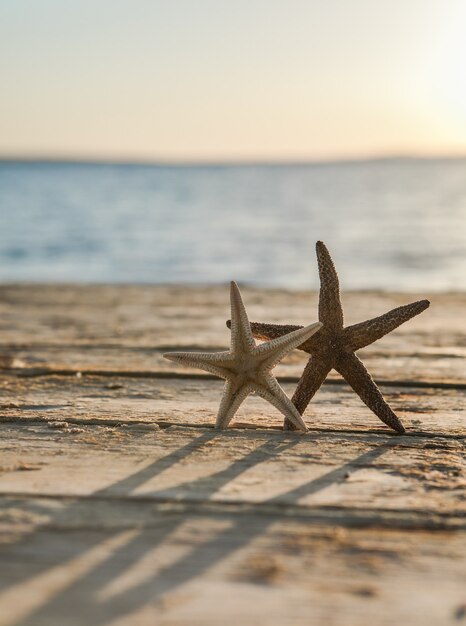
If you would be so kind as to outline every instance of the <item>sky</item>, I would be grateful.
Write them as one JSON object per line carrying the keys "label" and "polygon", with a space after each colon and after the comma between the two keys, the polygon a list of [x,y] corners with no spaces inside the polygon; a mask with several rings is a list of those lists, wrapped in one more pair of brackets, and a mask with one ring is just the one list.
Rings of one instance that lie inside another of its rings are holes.
{"label": "sky", "polygon": [[0,155],[7,157],[34,157],[185,161],[341,159],[399,155],[466,155],[466,0],[65,0],[0,0]]}

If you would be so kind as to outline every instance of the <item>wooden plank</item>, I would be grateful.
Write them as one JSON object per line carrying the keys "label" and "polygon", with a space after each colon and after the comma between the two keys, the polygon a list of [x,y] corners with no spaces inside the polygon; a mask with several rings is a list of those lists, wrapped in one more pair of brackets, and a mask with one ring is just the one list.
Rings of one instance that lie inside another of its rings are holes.
{"label": "wooden plank", "polygon": [[362,623],[430,625],[454,623],[463,610],[466,545],[464,495],[459,474],[451,475],[461,461],[461,450],[433,439],[434,447],[420,445],[419,438],[323,434],[309,438],[280,433],[232,431],[218,436],[211,432],[177,427],[155,430],[86,426],[78,432],[51,429],[43,425],[3,426],[0,519],[2,526],[0,585],[1,626],[55,626],[89,624],[147,625],[157,623],[232,624],[239,619],[247,623],[293,624],[328,623],[351,626]]}
{"label": "wooden plank", "polygon": [[[171,373],[199,375],[199,370],[185,368],[162,357],[163,351],[152,348],[109,346],[51,345],[4,345],[0,346],[0,364],[6,370],[14,370],[27,375],[42,375],[48,373],[99,373],[109,375],[121,373],[137,376],[155,376],[160,373],[166,375]],[[446,351],[427,349],[412,353],[378,352],[366,349],[358,352],[375,380],[386,383],[399,383],[461,386],[466,387],[466,359],[459,349]],[[275,370],[275,375],[280,379],[289,379],[298,380],[308,359],[304,352],[295,351],[281,362]],[[328,379],[341,381],[341,377],[333,370]],[[226,349],[225,345],[218,349]]]}
{"label": "wooden plank", "polygon": [[[464,565],[466,555],[465,414],[465,377],[464,294],[435,295],[430,310],[361,353],[375,377],[391,383],[382,390],[409,430],[406,436],[394,436],[345,385],[325,384],[316,395],[305,416],[311,431],[306,435],[281,431],[281,414],[258,398],[249,398],[229,431],[218,433],[212,429],[223,383],[161,360],[161,351],[173,348],[221,348],[227,345],[228,288],[9,286],[0,288],[0,417],[2,433],[0,447],[0,626],[77,626],[81,624],[127,626],[190,624],[327,624],[335,626],[419,624],[435,626],[466,620]],[[252,319],[309,323],[317,311],[316,294],[244,289],[245,299]],[[371,293],[345,295],[347,323],[356,322],[425,295]],[[296,379],[304,362],[297,352],[279,370],[280,376]],[[286,383],[284,388],[290,396],[296,383]]]}
{"label": "wooden plank", "polygon": [[[66,420],[76,424],[93,422],[113,424],[121,422],[142,422],[166,425],[175,424],[201,427],[213,426],[221,397],[223,384],[221,380],[189,379],[157,379],[87,376],[76,377],[52,376],[29,378],[12,375],[1,378],[0,421],[23,420]],[[388,401],[403,421],[409,433],[432,434],[442,437],[464,436],[466,432],[465,398],[466,390],[399,387],[381,388]],[[371,432],[392,433],[364,404],[347,385],[322,385],[303,417],[312,430],[341,430],[359,432]],[[260,398],[250,396],[242,406],[231,426],[238,428],[282,428],[283,419],[278,411]],[[295,384],[283,384],[287,395],[292,395]]]}
{"label": "wooden plank", "polygon": [[464,560],[466,556],[464,533],[367,528],[311,523],[303,518],[268,515],[228,508],[215,514],[189,511],[186,507],[120,500],[23,499],[17,498],[3,499],[0,510],[4,532],[0,586],[0,626],[80,626],[84,624],[122,626],[193,624],[197,626],[243,623],[254,626],[266,623],[272,626],[322,624],[357,626],[361,624],[439,626],[460,623],[464,616]]}
{"label": "wooden plank", "polygon": [[383,525],[385,512],[389,510],[389,525],[396,525],[394,511],[399,512],[403,523],[413,514],[417,524],[431,525],[436,513],[447,527],[466,526],[464,441],[437,438],[393,437],[388,434],[315,433],[309,436],[278,432],[230,431],[223,433],[210,430],[176,427],[161,429],[121,426],[112,428],[91,426],[56,428],[41,424],[24,425],[11,423],[2,425],[0,493],[20,495],[126,497],[157,501],[218,502],[270,505],[298,509],[318,507],[335,507],[340,518],[343,511],[364,511],[365,524],[373,512],[373,525]]}
{"label": "wooden plank", "polygon": [[[133,287],[4,287],[0,288],[0,365],[6,368],[45,369],[75,371],[97,371],[102,370],[150,373],[180,371],[179,367],[162,359],[161,352],[172,349],[201,348],[225,349],[230,338],[224,322],[229,315],[228,292],[227,288]],[[441,294],[432,296],[432,307],[360,353],[376,379],[385,380],[437,383],[466,384],[466,341],[463,318],[466,299],[465,294]],[[244,293],[252,319],[297,323],[311,322],[317,314],[317,297],[315,293],[245,289]],[[421,296],[416,295],[370,293],[350,293],[345,297],[348,324],[359,321]],[[295,351],[277,371],[278,375],[298,377],[302,370],[306,356]]]}

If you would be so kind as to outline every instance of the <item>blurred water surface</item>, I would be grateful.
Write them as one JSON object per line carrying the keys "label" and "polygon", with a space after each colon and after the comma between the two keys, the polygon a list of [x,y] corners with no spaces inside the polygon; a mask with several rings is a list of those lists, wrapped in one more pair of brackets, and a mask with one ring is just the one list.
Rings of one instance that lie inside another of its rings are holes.
{"label": "blurred water surface", "polygon": [[466,289],[466,159],[435,160],[398,159],[357,162],[288,165],[192,166],[0,162],[0,281],[184,283],[219,283],[234,279],[243,283],[294,288],[314,288],[319,284],[313,243],[320,238],[326,242],[335,260],[344,289],[368,288],[430,291]]}

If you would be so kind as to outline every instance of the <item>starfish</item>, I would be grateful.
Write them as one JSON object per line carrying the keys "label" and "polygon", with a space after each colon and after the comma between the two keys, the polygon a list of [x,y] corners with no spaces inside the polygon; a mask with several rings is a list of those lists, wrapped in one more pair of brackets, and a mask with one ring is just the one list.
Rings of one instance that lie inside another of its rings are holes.
{"label": "starfish", "polygon": [[271,371],[286,354],[304,342],[323,325],[318,322],[257,346],[251,333],[250,324],[239,289],[235,282],[231,282],[230,294],[231,306],[231,351],[213,353],[193,352],[176,352],[164,354],[165,358],[207,371],[226,380],[223,394],[216,421],[216,428],[223,429],[227,427],[241,404],[249,394],[255,392],[276,407],[296,429],[308,431],[304,421],[273,375]]}
{"label": "starfish", "polygon": [[[382,315],[348,327],[343,327],[343,311],[341,302],[338,276],[330,255],[324,243],[319,241],[316,245],[316,249],[321,287],[319,297],[319,320],[324,325],[317,333],[297,347],[311,355],[297,386],[292,401],[301,415],[326,378],[331,369],[336,369],[367,406],[386,424],[402,435],[405,431],[404,426],[385,400],[370,374],[356,354],[356,352],[392,331],[400,325],[428,308],[430,304],[428,300],[422,300],[398,307]],[[265,340],[275,339],[297,331],[301,326],[257,323],[253,321],[251,328],[254,337]],[[284,426],[285,430],[294,430],[294,424],[289,420],[285,420]]]}

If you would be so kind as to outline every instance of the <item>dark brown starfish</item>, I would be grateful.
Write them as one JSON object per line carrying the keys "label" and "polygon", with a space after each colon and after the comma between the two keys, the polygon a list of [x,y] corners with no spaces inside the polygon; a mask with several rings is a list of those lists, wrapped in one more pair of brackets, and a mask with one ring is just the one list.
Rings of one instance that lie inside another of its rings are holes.
{"label": "dark brown starfish", "polygon": [[[378,317],[344,328],[338,277],[331,257],[324,243],[319,241],[316,245],[316,249],[321,287],[319,297],[319,320],[324,326],[298,348],[311,355],[291,400],[302,415],[314,395],[321,386],[331,369],[337,370],[369,408],[386,424],[402,435],[405,431],[404,426],[384,399],[378,387],[355,352],[379,339],[410,319],[428,308],[430,304],[428,300],[422,300],[403,306],[398,307]],[[252,322],[251,329],[254,337],[265,340],[271,340],[301,328],[302,326],[269,324]],[[285,430],[292,430],[296,427],[286,418],[284,425]]]}

